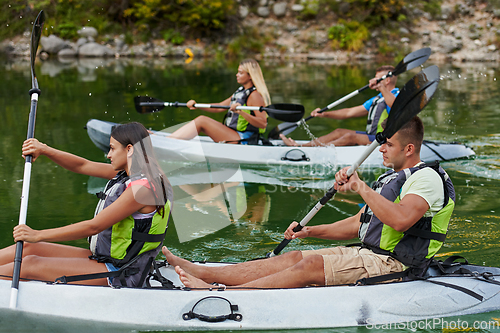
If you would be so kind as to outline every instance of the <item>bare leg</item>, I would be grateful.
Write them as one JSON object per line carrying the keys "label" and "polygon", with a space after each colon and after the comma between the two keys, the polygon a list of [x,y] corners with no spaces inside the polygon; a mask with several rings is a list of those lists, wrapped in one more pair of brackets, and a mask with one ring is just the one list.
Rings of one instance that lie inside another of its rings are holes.
{"label": "bare leg", "polygon": [[195,120],[193,120],[178,129],[169,136],[170,138],[186,140],[189,140],[195,137],[199,132],[194,121]]}
{"label": "bare leg", "polygon": [[303,146],[326,146],[332,144],[334,144],[335,140],[349,133],[355,133],[355,131],[341,128],[338,128],[328,134],[311,141]]}
{"label": "bare leg", "polygon": [[[199,116],[191,122],[185,125],[170,135],[170,138],[189,140],[193,138],[197,135],[202,132],[211,137],[215,142],[228,141],[237,141],[241,139],[237,132],[221,123],[211,118],[204,116]],[[230,143],[238,143],[236,142],[227,142]]]}
{"label": "bare leg", "polygon": [[334,140],[330,143],[336,146],[346,146],[363,145],[367,145],[371,143],[371,142],[366,134],[359,134],[354,132],[352,133],[347,133],[339,138],[335,140]]}
{"label": "bare leg", "polygon": [[[324,285],[325,283],[323,257],[320,255],[311,255],[298,262],[298,263],[284,270],[263,277],[247,283],[235,286],[237,288],[296,288],[314,284],[319,285]],[[191,275],[178,266],[176,266],[176,270],[182,283],[187,287],[192,288],[209,288],[213,286]]]}
{"label": "bare leg", "polygon": [[[37,243],[29,243],[25,242],[23,248],[23,258],[30,255],[35,255],[45,257],[69,257],[67,258],[87,256],[90,255],[90,250],[72,246],[59,244],[43,242]],[[15,254],[15,250],[16,244],[5,248],[0,249],[0,265],[5,265],[5,264],[13,262]]]}
{"label": "bare leg", "polygon": [[[356,134],[356,131],[340,128],[338,128],[326,135],[322,136],[307,143],[299,145],[303,147],[322,146],[326,146],[332,144],[336,146],[341,146],[334,143],[340,138],[348,134]],[[294,140],[290,138],[286,138],[284,135],[280,135],[280,137],[286,145],[291,146],[299,146]],[[346,145],[348,144],[343,144]]]}
{"label": "bare leg", "polygon": [[173,266],[179,266],[187,273],[208,283],[218,282],[228,285],[240,285],[281,271],[293,266],[302,260],[302,253],[299,251],[288,252],[282,255],[266,259],[250,261],[236,264],[217,267],[208,267],[203,265],[199,265],[173,255],[165,246],[162,251],[169,263]]}
{"label": "bare leg", "polygon": [[[21,268],[21,279],[30,279],[46,281],[53,281],[57,278],[64,275],[68,276],[73,275],[87,274],[107,272],[106,266],[102,263],[87,258],[91,251],[87,250],[88,251],[84,257],[65,258],[49,257],[43,257],[34,255],[30,255],[23,258],[23,262]],[[9,263],[4,265],[0,266],[0,274],[2,279],[9,279],[5,277],[12,276],[13,268],[13,263]],[[76,282],[74,284],[99,285],[107,285],[107,279],[101,279],[91,280]]]}
{"label": "bare leg", "polygon": [[187,287],[190,288],[214,288],[214,286],[185,272],[180,266],[175,266],[175,271],[179,276],[180,281]]}

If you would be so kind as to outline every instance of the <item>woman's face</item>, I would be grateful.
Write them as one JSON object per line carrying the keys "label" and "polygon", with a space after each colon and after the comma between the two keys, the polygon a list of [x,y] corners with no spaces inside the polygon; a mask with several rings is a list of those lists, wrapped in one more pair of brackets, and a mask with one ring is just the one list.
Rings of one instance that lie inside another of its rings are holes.
{"label": "woman's face", "polygon": [[110,139],[110,149],[107,155],[107,158],[110,159],[111,164],[116,171],[125,170],[127,169],[127,152],[132,148],[131,144],[125,147],[120,143],[112,137]]}
{"label": "woman's face", "polygon": [[251,78],[248,72],[245,71],[241,65],[238,67],[238,71],[236,75],[237,81],[239,84],[244,85],[250,82],[251,82]]}

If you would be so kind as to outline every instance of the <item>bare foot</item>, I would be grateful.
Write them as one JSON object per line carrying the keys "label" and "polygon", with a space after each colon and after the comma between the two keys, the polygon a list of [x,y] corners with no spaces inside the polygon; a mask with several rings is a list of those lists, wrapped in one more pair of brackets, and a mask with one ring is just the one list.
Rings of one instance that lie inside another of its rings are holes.
{"label": "bare foot", "polygon": [[207,277],[205,273],[206,267],[199,265],[187,260],[174,255],[170,252],[166,246],[162,246],[162,252],[166,257],[168,263],[172,266],[176,267],[178,266],[191,275],[197,278],[204,279],[205,281],[205,277]]}
{"label": "bare foot", "polygon": [[279,135],[282,140],[285,144],[285,145],[290,146],[300,146],[291,138],[287,138],[285,135],[281,134]]}
{"label": "bare foot", "polygon": [[168,263],[173,266],[178,266],[183,267],[183,268],[189,264],[193,264],[187,260],[184,259],[176,256],[170,252],[166,246],[163,246],[162,248],[162,252],[165,256]]}
{"label": "bare foot", "polygon": [[179,275],[180,280],[184,285],[185,286],[189,288],[213,288],[214,286],[207,283],[187,273],[181,268],[177,265],[175,268],[176,273]]}

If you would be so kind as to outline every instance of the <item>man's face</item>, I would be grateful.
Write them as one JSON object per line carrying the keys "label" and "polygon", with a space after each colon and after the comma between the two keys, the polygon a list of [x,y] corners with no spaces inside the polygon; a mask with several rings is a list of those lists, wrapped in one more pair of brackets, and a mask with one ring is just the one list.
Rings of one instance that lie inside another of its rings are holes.
{"label": "man's face", "polygon": [[403,167],[405,163],[406,159],[406,146],[401,145],[399,138],[399,133],[395,133],[389,140],[388,138],[386,143],[382,144],[379,150],[382,153],[384,166],[394,169],[396,171],[400,171]]}
{"label": "man's face", "polygon": [[378,79],[382,77],[387,74],[388,74],[388,71],[379,71],[378,73],[377,71],[375,77]]}

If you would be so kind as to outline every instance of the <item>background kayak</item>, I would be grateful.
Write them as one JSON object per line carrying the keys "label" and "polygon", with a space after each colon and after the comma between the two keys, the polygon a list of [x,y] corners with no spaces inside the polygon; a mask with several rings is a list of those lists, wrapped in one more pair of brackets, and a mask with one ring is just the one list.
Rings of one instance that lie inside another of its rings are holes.
{"label": "background kayak", "polygon": [[[242,145],[215,143],[207,136],[198,136],[191,140],[177,140],[168,138],[170,133],[163,131],[153,131],[152,139],[157,157],[165,161],[204,162],[219,164],[237,163],[243,166],[260,165],[268,166],[277,165],[324,165],[331,168],[332,172],[336,172],[338,167],[352,165],[366,149],[366,146],[327,147],[286,147],[281,140],[271,140],[274,146],[252,145]],[[466,145],[455,143],[440,143],[427,141],[422,145],[421,157],[424,162],[447,161],[470,157],[475,155],[474,151]],[[90,138],[95,145],[105,152],[108,152],[110,132],[115,123],[92,119],[85,124]],[[375,150],[368,158],[363,165],[364,168],[375,167],[383,167],[381,153]],[[306,141],[298,140],[299,144]]]}

